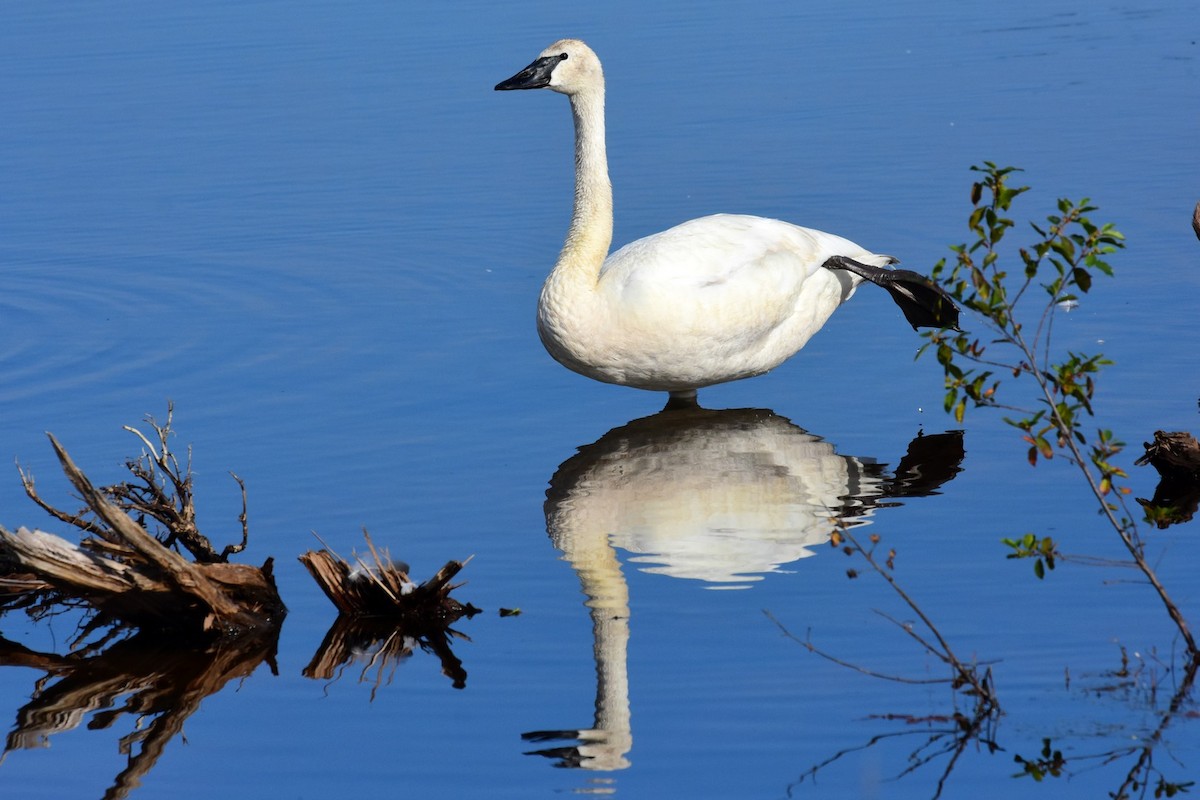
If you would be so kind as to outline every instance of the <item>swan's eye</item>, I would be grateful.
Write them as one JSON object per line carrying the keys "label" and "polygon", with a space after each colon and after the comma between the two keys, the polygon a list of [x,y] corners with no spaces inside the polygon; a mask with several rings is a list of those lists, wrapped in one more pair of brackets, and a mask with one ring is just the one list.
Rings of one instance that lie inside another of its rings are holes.
{"label": "swan's eye", "polygon": [[568,54],[564,52],[560,54],[560,61],[564,61],[568,59]]}

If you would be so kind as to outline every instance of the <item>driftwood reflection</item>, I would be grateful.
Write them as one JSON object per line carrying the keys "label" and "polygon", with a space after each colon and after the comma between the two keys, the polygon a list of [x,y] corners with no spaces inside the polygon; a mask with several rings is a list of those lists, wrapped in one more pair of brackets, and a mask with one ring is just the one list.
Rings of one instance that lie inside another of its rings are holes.
{"label": "driftwood reflection", "polygon": [[216,640],[207,647],[187,647],[152,633],[138,633],[110,644],[101,652],[92,655],[87,648],[66,655],[38,652],[0,638],[0,666],[22,666],[44,670],[46,674],[36,681],[32,700],[18,710],[16,724],[7,737],[3,759],[14,751],[48,746],[50,736],[77,728],[87,718],[88,729],[108,729],[125,714],[131,715],[130,732],[120,739],[120,752],[128,757],[125,765],[103,797],[113,799],[126,797],[154,766],[168,742],[177,735],[205,698],[221,690],[229,681],[250,676],[265,660],[274,674],[278,628],[263,636]]}
{"label": "driftwood reflection", "polygon": [[1142,506],[1147,520],[1160,529],[1166,529],[1172,525],[1190,522],[1200,508],[1200,481],[1193,479],[1164,476],[1160,480],[1151,499],[1137,498],[1137,502]]}
{"label": "driftwood reflection", "polygon": [[647,572],[704,581],[714,588],[745,588],[793,562],[815,554],[814,547],[828,542],[834,529],[866,524],[876,508],[894,503],[894,499],[932,494],[959,471],[964,452],[960,432],[917,437],[893,474],[872,459],[838,455],[834,446],[770,411],[756,409],[716,410],[692,409],[667,410],[613,430],[563,463],[551,480],[545,507],[547,530],[553,542],[578,575],[592,620],[597,680],[594,722],[591,728],[529,732],[523,738],[534,741],[577,740],[572,744],[532,751],[558,760],[558,765],[610,771],[626,767],[632,745],[627,659],[630,630],[628,589],[617,553],[618,548],[634,555],[628,560]]}
{"label": "driftwood reflection", "polygon": [[303,673],[308,678],[332,681],[339,679],[350,665],[360,665],[359,683],[372,682],[371,700],[373,700],[379,687],[390,682],[397,668],[419,649],[433,654],[441,661],[442,674],[450,679],[454,688],[465,688],[467,673],[460,659],[456,657],[450,645],[452,639],[470,640],[466,635],[447,627],[437,626],[425,629],[397,623],[394,619],[375,617],[355,617],[340,615],[334,623]]}

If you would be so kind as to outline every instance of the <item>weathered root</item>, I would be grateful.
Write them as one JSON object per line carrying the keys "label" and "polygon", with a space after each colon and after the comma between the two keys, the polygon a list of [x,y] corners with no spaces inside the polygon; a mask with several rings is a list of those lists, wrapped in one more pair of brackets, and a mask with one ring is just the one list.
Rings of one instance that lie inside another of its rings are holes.
{"label": "weathered root", "polygon": [[376,549],[368,534],[364,531],[371,558],[370,563],[352,552],[352,561],[345,560],[327,548],[317,551],[309,551],[298,557],[340,613],[352,616],[378,616],[420,625],[435,624],[445,626],[465,615],[470,616],[478,610],[468,604],[464,606],[448,594],[462,584],[449,583],[467,562],[449,561],[431,578],[419,585],[410,580],[406,563],[392,561],[389,555]]}
{"label": "weathered root", "polygon": [[1149,464],[1157,470],[1161,478],[1152,499],[1137,498],[1146,513],[1147,519],[1162,529],[1174,524],[1190,521],[1200,507],[1200,443],[1191,433],[1155,431],[1153,442],[1144,443],[1145,453],[1135,463],[1140,466]]}
{"label": "weathered root", "polygon": [[[186,463],[182,466],[168,444],[173,432],[173,406],[169,404],[166,422],[160,425],[151,416],[145,419],[153,433],[149,436],[136,428],[125,426],[143,445],[141,456],[126,460],[126,467],[135,480],[100,488],[99,493],[120,510],[135,517],[168,547],[186,549],[198,563],[226,563],[230,555],[244,550],[248,537],[245,484],[237,475],[230,473],[242,492],[241,542],[226,546],[219,554],[196,525],[190,446]],[[44,501],[37,493],[32,475],[22,470],[20,474],[27,495],[50,515],[104,541],[112,541],[111,531],[97,515],[91,504],[76,513],[65,512]]]}
{"label": "weathered root", "polygon": [[[52,434],[49,438],[63,470],[87,507],[75,514],[64,513],[42,500],[34,490],[32,476],[21,473],[29,497],[54,517],[90,534],[78,545],[53,534],[22,528],[13,533],[0,526],[0,553],[24,575],[23,584],[29,588],[52,587],[61,597],[82,599],[105,615],[137,627],[148,627],[188,634],[217,633],[234,634],[279,624],[286,611],[273,581],[271,558],[261,568],[225,563],[229,554],[243,548],[246,537],[244,485],[243,489],[242,543],[217,553],[195,526],[190,469],[182,470],[166,443],[171,430],[169,422],[161,427],[151,421],[159,442],[157,449],[143,434],[135,431],[149,451],[126,464],[137,481],[97,489]],[[129,514],[135,513],[140,521],[152,520],[162,527],[162,539],[153,535]],[[196,561],[185,559],[172,545],[181,545]]]}
{"label": "weathered root", "polygon": [[1200,443],[1192,434],[1185,432],[1165,432],[1160,430],[1155,432],[1153,442],[1144,443],[1145,454],[1134,462],[1138,465],[1150,464],[1159,472],[1160,476],[1190,477],[1200,481]]}

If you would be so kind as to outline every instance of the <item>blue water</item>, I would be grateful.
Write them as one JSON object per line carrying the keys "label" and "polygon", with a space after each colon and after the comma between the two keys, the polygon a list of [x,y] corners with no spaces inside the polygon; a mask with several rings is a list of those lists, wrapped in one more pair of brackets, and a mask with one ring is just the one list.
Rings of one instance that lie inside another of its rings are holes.
{"label": "blue water", "polygon": [[[884,584],[805,527],[813,514],[797,501],[800,444],[816,449],[826,497],[851,475],[892,475],[913,438],[957,427],[941,411],[941,374],[887,297],[862,290],[795,359],[768,376],[704,391],[708,408],[771,410],[741,444],[712,432],[659,445],[751,454],[779,486],[724,464],[627,482],[595,464],[564,519],[545,500],[550,480],[577,451],[658,410],[662,397],[585,381],[546,356],[532,327],[535,297],[565,233],[571,195],[571,128],[564,98],[546,93],[497,94],[490,89],[562,35],[585,37],[605,61],[617,245],[703,213],[733,211],[774,216],[841,234],[925,272],[967,234],[969,166],[983,159],[1022,166],[1033,189],[1017,203],[1020,220],[1051,213],[1056,196],[1089,196],[1129,239],[1116,271],[1055,326],[1060,348],[1105,352],[1117,362],[1101,379],[1100,420],[1128,443],[1133,496],[1149,497],[1156,479],[1130,462],[1156,429],[1197,431],[1200,376],[1194,313],[1200,291],[1200,247],[1188,224],[1200,191],[1200,19],[1186,1],[1155,4],[753,4],[461,4],[452,9],[383,3],[9,4],[0,22],[0,459],[32,470],[44,496],[74,506],[43,434],[51,430],[96,481],[114,481],[138,442],[121,428],[174,406],[178,445],[192,444],[202,529],[221,544],[236,537],[240,500],[230,469],[247,481],[251,564],[273,556],[288,609],[274,675],[266,664],[203,700],[132,797],[426,795],[532,798],[587,791],[630,797],[932,797],[946,758],[899,779],[921,737],[871,738],[912,729],[872,715],[947,715],[955,706],[948,689],[877,681],[809,654],[762,612],[844,660],[887,672],[941,676],[940,666],[874,610],[909,618]],[[1039,582],[1026,562],[1006,561],[999,538],[1037,531],[1074,555],[1121,557],[1065,464],[1025,466],[1020,440],[993,415],[967,416],[963,469],[933,495],[880,502],[876,476],[852,518],[897,551],[896,573],[961,655],[992,661],[1003,710],[995,754],[973,744],[955,763],[942,797],[1007,797],[1034,792],[1012,755],[1035,756],[1047,736],[1070,757],[1107,753],[1152,730],[1170,693],[1173,629],[1149,591],[1126,570],[1067,564]],[[295,558],[322,538],[343,554],[360,546],[363,527],[424,578],[449,559],[473,556],[457,594],[487,612],[456,625],[467,686],[457,691],[428,652],[382,670],[365,660],[329,682],[301,676],[336,615]],[[90,729],[95,709],[81,709],[77,725],[0,763],[1,791],[24,798],[101,797],[127,762],[119,740],[138,726],[136,713]],[[1195,530],[1148,531],[1164,580],[1195,619]],[[1098,797],[1116,789],[1134,759],[1076,761],[1071,776],[1037,786],[1054,796]],[[1196,779],[1200,734],[1183,718],[1170,727],[1154,762],[1172,780]],[[3,636],[36,649],[62,648],[74,629],[69,617],[33,625],[18,613],[2,618]],[[579,770],[525,752],[576,743],[522,739],[522,733],[601,729]],[[15,469],[0,478],[0,524],[60,530],[25,498]],[[739,498],[705,537],[670,515],[674,496],[716,502],[724,490]],[[0,706],[16,717],[43,672],[0,670]],[[1106,691],[1123,648],[1144,668],[1132,690]],[[811,767],[851,751],[798,783]]]}

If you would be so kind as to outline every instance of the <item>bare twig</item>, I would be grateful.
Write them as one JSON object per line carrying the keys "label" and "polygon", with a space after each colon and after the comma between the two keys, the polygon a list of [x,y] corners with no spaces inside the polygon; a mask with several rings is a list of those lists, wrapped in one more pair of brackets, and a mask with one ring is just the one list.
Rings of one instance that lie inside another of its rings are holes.
{"label": "bare twig", "polygon": [[236,473],[229,472],[237,483],[241,492],[242,508],[238,518],[241,527],[242,535],[240,543],[227,545],[220,554],[220,561],[227,561],[230,555],[241,553],[247,545],[249,533],[248,529],[247,498],[245,483]]}
{"label": "bare twig", "polygon": [[36,491],[33,474],[21,468],[18,463],[18,470],[26,495],[38,506],[54,518],[71,525],[83,531],[108,539],[110,533],[102,526],[87,520],[81,514],[71,514],[60,510],[43,500]]}

